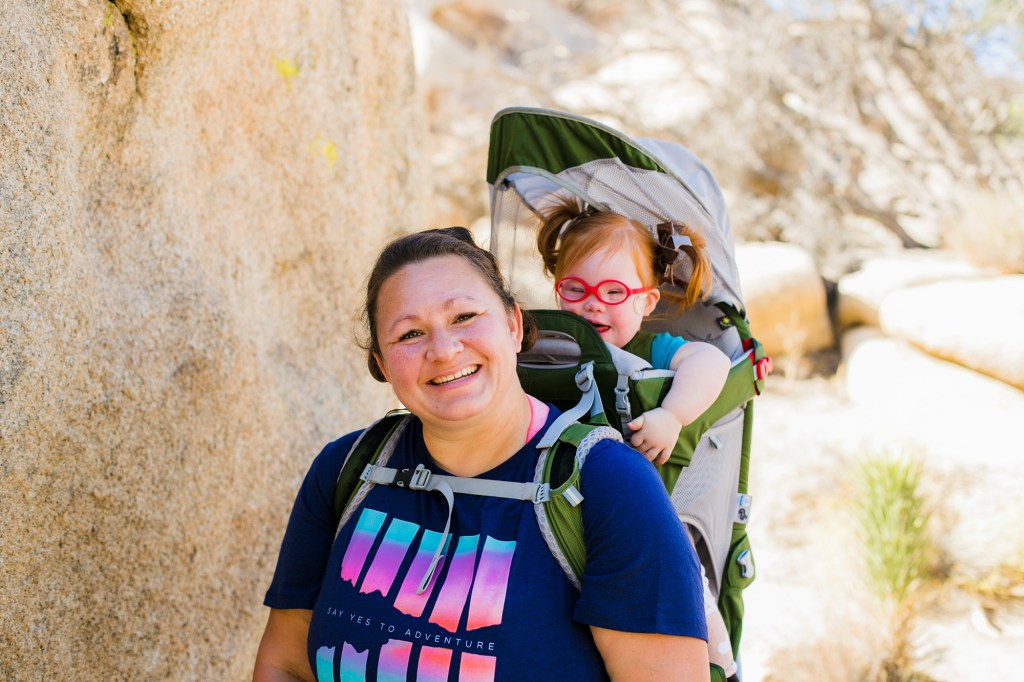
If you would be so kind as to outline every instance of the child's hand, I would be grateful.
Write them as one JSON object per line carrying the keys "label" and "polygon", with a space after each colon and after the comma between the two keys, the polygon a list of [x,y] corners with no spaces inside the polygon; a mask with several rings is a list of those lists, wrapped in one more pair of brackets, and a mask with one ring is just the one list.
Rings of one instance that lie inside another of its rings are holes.
{"label": "child's hand", "polygon": [[666,409],[659,407],[646,412],[627,424],[627,427],[636,432],[630,438],[631,445],[656,465],[664,464],[669,458],[678,438],[682,425],[678,418]]}

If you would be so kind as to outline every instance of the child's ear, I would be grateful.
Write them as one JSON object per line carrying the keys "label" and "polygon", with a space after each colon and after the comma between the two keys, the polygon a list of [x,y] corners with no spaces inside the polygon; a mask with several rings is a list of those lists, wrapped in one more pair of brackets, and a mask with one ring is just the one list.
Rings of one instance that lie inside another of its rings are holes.
{"label": "child's ear", "polygon": [[661,293],[660,289],[656,288],[643,295],[645,300],[643,310],[643,316],[645,317],[651,314],[654,310],[661,297]]}

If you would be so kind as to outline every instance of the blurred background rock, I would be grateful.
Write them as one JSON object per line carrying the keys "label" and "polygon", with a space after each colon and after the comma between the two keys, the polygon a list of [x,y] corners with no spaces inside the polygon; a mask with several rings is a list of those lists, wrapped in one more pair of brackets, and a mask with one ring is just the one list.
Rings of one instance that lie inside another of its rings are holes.
{"label": "blurred background rock", "polygon": [[[548,106],[590,116],[633,135],[681,141],[705,160],[727,192],[753,328],[771,342],[779,371],[758,405],[751,486],[756,504],[751,528],[760,575],[749,592],[743,654],[747,680],[1010,679],[1024,666],[1022,452],[1015,429],[1024,417],[1019,341],[1024,335],[1024,100],[1020,57],[1022,14],[1020,2],[581,0],[235,3],[80,0],[10,0],[0,10],[0,679],[247,679],[265,615],[260,604],[294,492],[310,460],[325,442],[369,421],[392,404],[387,390],[368,378],[354,340],[359,293],[372,255],[389,236],[427,226],[466,224],[485,237],[488,199],[484,176],[490,119],[504,105]],[[892,668],[891,640],[861,597],[853,536],[842,532],[855,494],[845,480],[865,453],[893,446],[918,453],[939,558],[918,594],[904,668]]]}
{"label": "blurred background rock", "polygon": [[239,680],[248,679],[266,612],[261,605],[294,493],[312,457],[326,443],[391,406],[388,390],[369,380],[353,340],[355,308],[369,260],[386,238],[423,223],[414,69],[405,9],[393,3],[328,1],[223,3],[134,0],[3,0],[0,10],[0,680]]}

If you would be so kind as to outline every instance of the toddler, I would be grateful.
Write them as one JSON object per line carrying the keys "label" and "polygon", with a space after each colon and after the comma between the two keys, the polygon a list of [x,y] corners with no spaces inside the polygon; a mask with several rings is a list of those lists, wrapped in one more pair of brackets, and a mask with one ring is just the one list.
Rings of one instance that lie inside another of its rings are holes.
{"label": "toddler", "polygon": [[[546,273],[553,277],[560,308],[580,315],[595,327],[605,342],[645,358],[654,368],[675,370],[673,382],[661,405],[640,415],[626,425],[633,432],[629,443],[657,466],[667,461],[676,443],[681,429],[702,414],[717,398],[727,378],[731,362],[716,346],[701,342],[693,342],[665,333],[643,340],[637,338],[642,323],[662,297],[658,284],[672,280],[673,267],[680,256],[688,257],[693,268],[688,282],[684,282],[677,302],[681,310],[703,298],[710,288],[711,272],[701,234],[684,226],[659,225],[659,238],[641,224],[618,214],[585,209],[574,200],[563,199],[546,211],[537,238]],[[726,628],[709,588],[706,576],[702,576],[709,641],[709,659],[733,679],[737,670]]]}

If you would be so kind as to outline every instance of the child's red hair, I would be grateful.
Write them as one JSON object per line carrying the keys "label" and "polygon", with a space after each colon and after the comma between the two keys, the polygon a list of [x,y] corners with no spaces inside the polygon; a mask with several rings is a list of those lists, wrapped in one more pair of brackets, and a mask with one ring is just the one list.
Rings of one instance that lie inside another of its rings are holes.
{"label": "child's red hair", "polygon": [[[563,197],[543,212],[537,242],[546,273],[557,281],[578,262],[603,249],[628,249],[632,256],[643,286],[653,287],[670,280],[665,271],[671,269],[660,265],[662,248],[652,231],[637,221],[615,213],[588,210],[575,198]],[[705,297],[710,290],[712,274],[705,247],[706,241],[701,234],[685,225],[675,224],[675,233],[689,237],[691,244],[680,248],[692,262],[692,273],[688,282],[681,283],[682,294],[671,296],[681,308],[686,308]]]}

